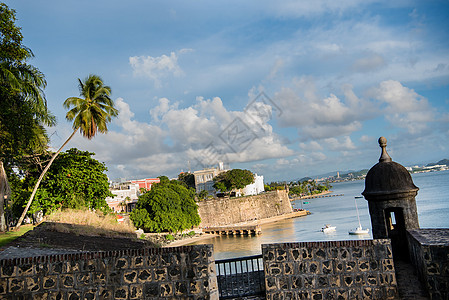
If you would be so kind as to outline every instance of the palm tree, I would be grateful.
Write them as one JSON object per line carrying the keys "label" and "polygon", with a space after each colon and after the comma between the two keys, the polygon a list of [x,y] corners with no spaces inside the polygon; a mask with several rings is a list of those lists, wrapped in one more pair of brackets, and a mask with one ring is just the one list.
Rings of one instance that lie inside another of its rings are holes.
{"label": "palm tree", "polygon": [[66,115],[66,119],[73,122],[72,128],[75,129],[70,136],[53,156],[41,174],[37,182],[25,208],[19,220],[15,229],[19,228],[32,202],[38,188],[45,174],[57,156],[78,130],[82,133],[85,138],[92,139],[98,132],[105,133],[108,131],[107,125],[113,117],[118,116],[118,111],[114,106],[114,102],[110,98],[111,88],[104,85],[102,80],[99,76],[91,74],[82,81],[78,78],[79,84],[79,89],[81,98],[77,97],[69,97],[64,102],[64,107],[69,110]]}

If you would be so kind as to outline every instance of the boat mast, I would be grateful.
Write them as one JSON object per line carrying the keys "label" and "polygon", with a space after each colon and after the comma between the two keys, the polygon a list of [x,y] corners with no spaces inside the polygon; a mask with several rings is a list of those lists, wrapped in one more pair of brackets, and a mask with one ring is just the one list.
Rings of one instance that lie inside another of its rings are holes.
{"label": "boat mast", "polygon": [[357,215],[358,220],[359,224],[360,229],[361,228],[361,224],[359,214],[356,200],[357,200],[355,197],[355,203]]}

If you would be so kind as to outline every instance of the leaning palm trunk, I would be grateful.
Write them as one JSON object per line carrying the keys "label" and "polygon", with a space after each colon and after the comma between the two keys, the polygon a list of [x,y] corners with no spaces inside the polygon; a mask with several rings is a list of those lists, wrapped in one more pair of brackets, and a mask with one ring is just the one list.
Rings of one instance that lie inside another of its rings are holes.
{"label": "leaning palm trunk", "polygon": [[34,189],[22,214],[15,228],[15,231],[19,229],[24,219],[33,200],[39,186],[44,176],[50,167],[51,165],[58,155],[71,139],[74,135],[78,129],[77,127],[70,136],[65,142],[58,150],[56,153],[54,153],[51,159],[47,165],[44,169],[35,185]]}

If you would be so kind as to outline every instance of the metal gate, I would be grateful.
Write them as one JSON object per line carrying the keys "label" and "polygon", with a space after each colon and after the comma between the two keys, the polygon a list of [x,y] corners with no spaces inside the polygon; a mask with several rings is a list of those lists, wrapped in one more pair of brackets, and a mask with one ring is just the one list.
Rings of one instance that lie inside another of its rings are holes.
{"label": "metal gate", "polygon": [[265,296],[265,283],[264,276],[262,255],[256,255],[245,257],[220,260],[215,261],[217,272],[217,277],[219,292],[219,299],[230,299],[238,297],[259,296]]}

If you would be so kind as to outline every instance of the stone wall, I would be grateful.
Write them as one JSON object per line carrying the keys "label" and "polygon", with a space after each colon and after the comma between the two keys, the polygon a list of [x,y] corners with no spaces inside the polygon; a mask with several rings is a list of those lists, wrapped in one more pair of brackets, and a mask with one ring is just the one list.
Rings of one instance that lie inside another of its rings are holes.
{"label": "stone wall", "polygon": [[397,285],[390,240],[357,240],[355,241],[308,242],[272,244],[262,245],[262,251],[264,264],[267,299],[398,299]]}
{"label": "stone wall", "polygon": [[198,245],[172,248],[150,248],[135,250],[127,250],[46,256],[5,260],[0,260],[0,299],[134,299],[218,299],[218,291],[212,245]]}
{"label": "stone wall", "polygon": [[279,191],[268,192],[253,196],[230,198],[225,198],[202,201],[198,203],[199,205],[198,211],[202,221],[201,223],[201,227],[223,226],[247,221],[256,220],[277,216],[292,212],[292,207],[286,191],[284,189]]}
{"label": "stone wall", "polygon": [[415,229],[407,231],[407,238],[409,246],[410,258],[411,261],[418,273],[419,279],[424,285],[432,299],[449,299],[449,229]]}

